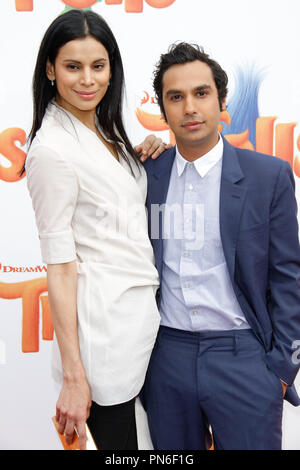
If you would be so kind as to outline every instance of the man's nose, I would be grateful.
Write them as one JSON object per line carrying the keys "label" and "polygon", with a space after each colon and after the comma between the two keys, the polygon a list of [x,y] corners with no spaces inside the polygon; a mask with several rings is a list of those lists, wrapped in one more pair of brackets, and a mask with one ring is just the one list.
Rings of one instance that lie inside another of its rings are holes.
{"label": "man's nose", "polygon": [[184,110],[185,114],[193,114],[197,112],[196,107],[196,105],[195,100],[193,96],[187,96],[185,100],[184,106]]}

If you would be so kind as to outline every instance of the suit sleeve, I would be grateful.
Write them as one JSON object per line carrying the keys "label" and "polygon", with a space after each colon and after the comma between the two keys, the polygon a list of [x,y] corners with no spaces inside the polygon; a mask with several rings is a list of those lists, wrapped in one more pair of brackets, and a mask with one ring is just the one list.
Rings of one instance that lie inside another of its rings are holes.
{"label": "suit sleeve", "polygon": [[290,165],[286,162],[282,161],[271,205],[270,216],[269,268],[268,285],[269,296],[268,306],[274,333],[272,344],[272,348],[267,354],[266,360],[269,367],[288,385],[292,384],[300,366],[299,361],[295,360],[295,346],[300,339],[300,251],[298,234],[297,207],[295,195],[295,186],[293,174]]}

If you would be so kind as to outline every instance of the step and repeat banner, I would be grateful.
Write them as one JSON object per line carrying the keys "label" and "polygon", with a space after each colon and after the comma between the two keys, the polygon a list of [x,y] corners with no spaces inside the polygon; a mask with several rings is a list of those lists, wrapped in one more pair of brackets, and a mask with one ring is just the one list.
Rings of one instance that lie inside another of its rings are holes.
{"label": "step and repeat banner", "polygon": [[[152,88],[153,69],[161,54],[175,41],[187,41],[200,44],[229,74],[229,91],[227,113],[223,114],[222,132],[233,145],[259,150],[289,161],[294,171],[297,197],[300,202],[300,59],[299,25],[300,9],[299,0],[213,0],[209,2],[202,0],[0,0],[0,57],[1,63],[0,86],[0,203],[1,211],[0,284],[0,449],[60,449],[60,444],[51,422],[55,407],[58,392],[52,381],[50,367],[53,328],[47,295],[46,266],[42,264],[38,237],[32,208],[26,185],[26,174],[21,178],[17,175],[26,158],[26,139],[31,127],[32,112],[31,81],[39,44],[47,27],[56,16],[72,8],[90,8],[102,15],[110,25],[118,41],[124,63],[126,78],[125,122],[132,142],[137,145],[148,133],[156,133],[166,141],[173,140],[166,124],[162,121]],[[300,409],[284,404],[283,449],[300,449]],[[300,377],[296,378],[296,386],[300,392]]]}

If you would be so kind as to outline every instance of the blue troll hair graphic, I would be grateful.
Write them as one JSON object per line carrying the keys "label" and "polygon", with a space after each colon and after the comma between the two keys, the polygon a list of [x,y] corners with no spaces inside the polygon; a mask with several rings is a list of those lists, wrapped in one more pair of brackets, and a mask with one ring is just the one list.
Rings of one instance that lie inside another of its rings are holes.
{"label": "blue troll hair graphic", "polygon": [[265,72],[256,68],[255,64],[254,64],[243,67],[239,65],[234,73],[235,81],[235,87],[234,92],[227,104],[227,111],[229,112],[231,119],[231,123],[228,127],[224,122],[222,134],[240,134],[249,129],[249,139],[256,149],[256,121],[259,116],[258,101],[258,97],[260,86],[265,76]]}

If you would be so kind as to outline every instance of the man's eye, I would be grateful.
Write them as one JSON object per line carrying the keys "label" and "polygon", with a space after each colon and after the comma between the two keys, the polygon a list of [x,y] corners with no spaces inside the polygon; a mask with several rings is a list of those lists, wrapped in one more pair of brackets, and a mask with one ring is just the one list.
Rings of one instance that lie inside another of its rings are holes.
{"label": "man's eye", "polygon": [[207,95],[207,92],[205,91],[198,91],[197,94],[198,96],[202,97]]}
{"label": "man's eye", "polygon": [[181,97],[181,95],[173,95],[171,98],[172,101],[179,101]]}

